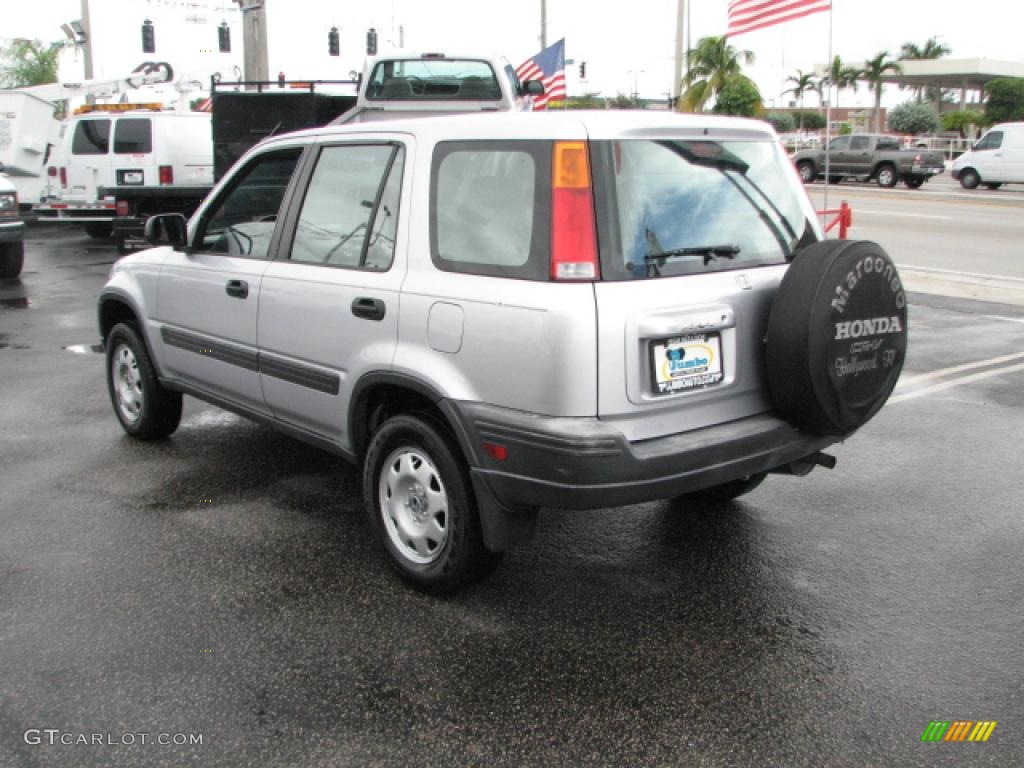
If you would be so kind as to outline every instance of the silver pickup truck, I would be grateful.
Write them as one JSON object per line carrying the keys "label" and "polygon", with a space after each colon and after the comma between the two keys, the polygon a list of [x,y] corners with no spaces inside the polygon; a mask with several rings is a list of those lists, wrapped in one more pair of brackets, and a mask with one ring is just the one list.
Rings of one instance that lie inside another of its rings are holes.
{"label": "silver pickup truck", "polygon": [[945,168],[943,158],[940,153],[917,148],[902,150],[897,137],[868,134],[855,134],[835,138],[827,145],[828,163],[826,167],[826,150],[802,150],[794,155],[793,160],[804,183],[809,183],[828,174],[829,183],[837,183],[843,180],[855,179],[861,181],[875,180],[882,187],[893,187],[901,180],[908,188],[917,189],[933,176],[942,173]]}

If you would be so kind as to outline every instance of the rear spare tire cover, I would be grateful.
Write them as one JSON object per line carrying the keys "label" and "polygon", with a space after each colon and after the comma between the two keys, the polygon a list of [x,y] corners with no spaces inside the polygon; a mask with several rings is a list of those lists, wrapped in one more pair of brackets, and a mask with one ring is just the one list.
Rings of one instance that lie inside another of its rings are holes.
{"label": "rear spare tire cover", "polygon": [[797,254],[783,279],[773,303],[766,338],[767,379],[773,403],[782,416],[800,428],[822,435],[846,436],[867,422],[885,403],[899,379],[907,349],[907,318],[906,295],[894,263],[880,246],[868,241],[828,240],[811,245]]}

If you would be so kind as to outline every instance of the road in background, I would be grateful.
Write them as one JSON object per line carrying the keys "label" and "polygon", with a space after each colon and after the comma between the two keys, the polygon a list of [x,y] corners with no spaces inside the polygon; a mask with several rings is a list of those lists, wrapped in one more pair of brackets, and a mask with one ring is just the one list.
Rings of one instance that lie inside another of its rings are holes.
{"label": "road in background", "polygon": [[[1019,305],[1024,305],[1024,185],[1015,185],[997,190],[964,190],[945,173],[918,190],[909,190],[901,185],[892,189],[880,189],[876,184],[851,182],[828,186],[828,208],[837,208],[843,200],[853,208],[853,226],[849,238],[872,240],[881,244],[894,258],[909,290]],[[814,204],[819,210],[824,207],[825,185],[816,183],[806,187]]]}

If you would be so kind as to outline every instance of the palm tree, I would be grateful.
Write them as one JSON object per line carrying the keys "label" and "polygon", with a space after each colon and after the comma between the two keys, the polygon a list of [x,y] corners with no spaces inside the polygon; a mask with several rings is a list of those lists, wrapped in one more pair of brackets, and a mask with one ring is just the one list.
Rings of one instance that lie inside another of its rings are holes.
{"label": "palm tree", "polygon": [[827,69],[825,74],[818,83],[818,93],[824,95],[829,86],[835,86],[836,90],[835,108],[839,108],[839,91],[848,88],[856,92],[858,79],[862,76],[862,70],[843,63],[840,56],[836,55]]}
{"label": "palm tree", "polygon": [[874,112],[874,131],[877,133],[881,132],[881,101],[883,82],[886,72],[891,71],[898,74],[902,71],[899,62],[895,60],[889,60],[889,51],[882,51],[871,59],[866,61],[860,77],[867,81],[874,92],[875,97]]}
{"label": "palm tree", "polygon": [[798,68],[795,76],[792,75],[787,78],[787,82],[794,83],[793,87],[786,90],[782,93],[787,94],[792,93],[798,100],[800,108],[799,132],[802,136],[804,128],[804,115],[803,111],[804,101],[804,94],[808,91],[818,91],[818,87],[812,73],[805,73]]}
{"label": "palm tree", "polygon": [[[940,42],[934,37],[930,37],[921,48],[912,42],[907,42],[902,45],[900,60],[928,60],[937,59],[949,54],[953,50],[948,46]],[[941,91],[934,87],[929,89],[929,99],[937,104],[941,98]],[[920,86],[915,89],[917,101],[920,103],[922,99],[922,92],[926,89]]]}
{"label": "palm tree", "polygon": [[754,54],[748,50],[738,50],[729,44],[725,36],[717,37],[702,37],[698,42],[697,47],[687,52],[688,71],[682,82],[683,91],[677,103],[677,110],[687,112],[702,111],[709,100],[717,95],[730,78],[741,74],[742,64],[751,64],[754,60]]}

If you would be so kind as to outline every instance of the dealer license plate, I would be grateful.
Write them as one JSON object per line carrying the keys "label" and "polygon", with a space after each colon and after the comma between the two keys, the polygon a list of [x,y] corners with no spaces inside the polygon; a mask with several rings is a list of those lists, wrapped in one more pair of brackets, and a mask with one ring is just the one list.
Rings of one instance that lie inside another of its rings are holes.
{"label": "dealer license plate", "polygon": [[655,394],[663,394],[700,389],[720,384],[724,377],[721,349],[721,339],[718,333],[684,335],[683,336],[650,342],[650,353]]}

